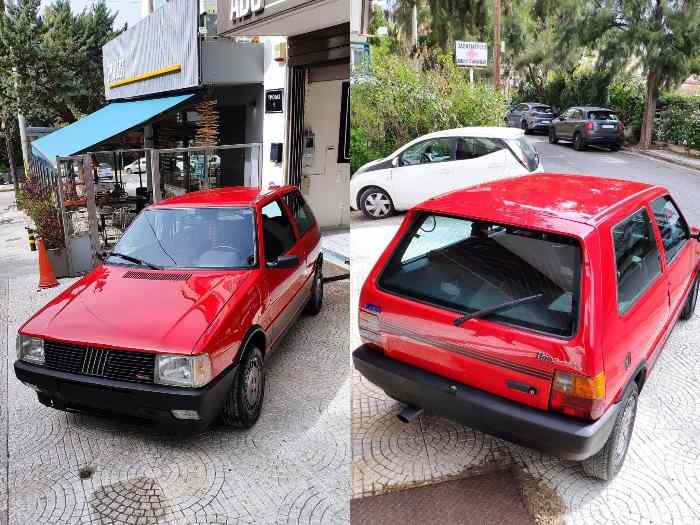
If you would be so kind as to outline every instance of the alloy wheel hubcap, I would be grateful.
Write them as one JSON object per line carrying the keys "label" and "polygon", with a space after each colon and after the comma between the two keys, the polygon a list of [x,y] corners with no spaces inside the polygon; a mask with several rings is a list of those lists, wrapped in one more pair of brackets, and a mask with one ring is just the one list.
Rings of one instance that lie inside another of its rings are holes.
{"label": "alloy wheel hubcap", "polygon": [[382,193],[372,193],[365,199],[365,208],[373,217],[382,217],[388,215],[391,204],[388,196]]}
{"label": "alloy wheel hubcap", "polygon": [[631,437],[634,418],[634,409],[636,405],[636,398],[630,398],[625,407],[621,423],[621,429],[614,447],[614,458],[615,464],[621,464]]}

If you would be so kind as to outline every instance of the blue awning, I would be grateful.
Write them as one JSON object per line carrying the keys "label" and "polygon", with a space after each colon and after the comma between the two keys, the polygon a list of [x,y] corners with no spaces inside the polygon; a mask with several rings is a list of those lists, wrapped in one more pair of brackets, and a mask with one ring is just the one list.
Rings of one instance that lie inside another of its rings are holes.
{"label": "blue awning", "polygon": [[68,156],[84,151],[93,146],[147,122],[195,96],[194,94],[188,94],[140,100],[114,102],[89,115],[69,125],[32,142],[33,154],[43,157],[55,166],[57,156]]}

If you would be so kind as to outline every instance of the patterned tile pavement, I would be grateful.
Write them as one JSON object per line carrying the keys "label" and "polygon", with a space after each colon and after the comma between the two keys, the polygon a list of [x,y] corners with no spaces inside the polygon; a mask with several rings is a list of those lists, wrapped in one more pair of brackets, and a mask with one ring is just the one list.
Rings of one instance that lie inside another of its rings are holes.
{"label": "patterned tile pavement", "polygon": [[253,429],[241,432],[217,428],[197,437],[184,438],[158,432],[133,420],[62,413],[39,404],[33,391],[18,382],[10,368],[14,360],[15,332],[23,320],[71,282],[63,279],[60,288],[36,292],[36,273],[0,281],[0,316],[7,315],[0,323],[0,413],[2,417],[0,467],[0,524],[118,524],[349,523],[350,465],[350,368],[347,343],[348,309],[348,281],[327,284],[323,313],[316,317],[303,317],[268,363],[267,389],[262,417]]}
{"label": "patterned tile pavement", "polygon": [[[700,312],[691,321],[678,323],[640,398],[635,430],[625,465],[615,480],[606,484],[587,478],[577,463],[560,460],[504,441],[441,418],[424,415],[411,424],[401,423],[396,416],[401,406],[353,371],[352,419],[353,499],[506,468],[516,468],[551,492],[564,512],[553,519],[573,523],[651,523],[700,524],[700,399],[697,382],[700,375]],[[404,217],[400,216],[377,222],[369,222],[355,214],[352,232],[353,267],[351,301],[351,349],[360,344],[355,322],[360,287],[382,249],[392,237]],[[538,502],[532,502],[531,508],[536,514]]]}

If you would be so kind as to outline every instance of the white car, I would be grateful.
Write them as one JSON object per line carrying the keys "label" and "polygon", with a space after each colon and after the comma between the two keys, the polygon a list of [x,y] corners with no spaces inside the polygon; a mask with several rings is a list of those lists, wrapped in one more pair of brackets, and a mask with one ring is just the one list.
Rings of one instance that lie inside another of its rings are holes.
{"label": "white car", "polygon": [[131,175],[133,173],[138,173],[140,172],[144,174],[146,173],[146,157],[142,157],[134,161],[124,167],[125,174]]}
{"label": "white car", "polygon": [[499,179],[544,171],[537,152],[525,138],[522,130],[502,127],[473,127],[440,131],[422,136],[401,147],[387,157],[365,164],[352,175],[350,183],[351,208],[361,210],[368,218],[377,219],[392,215],[397,210],[406,210],[428,199],[446,192]]}

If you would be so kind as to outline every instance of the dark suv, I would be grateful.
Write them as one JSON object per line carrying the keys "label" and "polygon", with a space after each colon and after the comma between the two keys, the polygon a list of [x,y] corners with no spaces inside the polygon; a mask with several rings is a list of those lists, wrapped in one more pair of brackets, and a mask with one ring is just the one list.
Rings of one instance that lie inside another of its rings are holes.
{"label": "dark suv", "polygon": [[574,150],[584,150],[587,145],[597,145],[609,147],[611,151],[618,151],[624,142],[624,124],[619,119],[613,110],[597,107],[571,107],[553,120],[549,129],[549,142],[556,145],[559,140],[573,141]]}
{"label": "dark suv", "polygon": [[506,115],[505,120],[507,126],[519,127],[526,133],[536,130],[546,131],[549,127],[554,115],[552,108],[545,104],[528,102],[517,104],[510,109]]}

